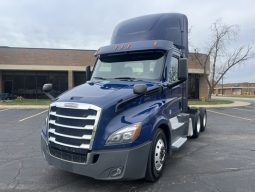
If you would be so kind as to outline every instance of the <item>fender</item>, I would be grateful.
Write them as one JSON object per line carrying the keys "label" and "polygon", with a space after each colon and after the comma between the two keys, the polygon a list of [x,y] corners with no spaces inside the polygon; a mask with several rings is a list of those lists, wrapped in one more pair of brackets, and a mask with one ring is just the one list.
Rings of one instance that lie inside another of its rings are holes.
{"label": "fender", "polygon": [[166,135],[169,148],[167,149],[170,149],[172,138],[172,128],[171,124],[168,119],[167,120],[164,116],[160,116],[154,124],[153,127],[151,134],[151,141],[157,129],[162,128],[164,131]]}
{"label": "fender", "polygon": [[[99,140],[97,136],[96,138],[94,142],[93,149],[96,150],[109,148],[127,148],[136,146],[141,144],[152,139],[153,134],[152,131],[155,126],[155,122],[159,122],[160,118],[165,121],[160,121],[166,123],[168,120],[161,115],[160,116],[162,109],[161,109],[164,104],[163,100],[155,100],[151,101],[148,101],[139,105],[132,107],[121,112],[116,115],[114,106],[102,112],[103,119],[100,120],[101,124],[99,126],[96,133],[101,135]],[[140,135],[137,140],[132,143],[128,144],[123,144],[117,145],[117,144],[109,146],[105,145],[107,138],[114,132],[124,127],[138,122],[142,122],[142,129]],[[103,138],[102,136],[101,134],[103,134]]]}

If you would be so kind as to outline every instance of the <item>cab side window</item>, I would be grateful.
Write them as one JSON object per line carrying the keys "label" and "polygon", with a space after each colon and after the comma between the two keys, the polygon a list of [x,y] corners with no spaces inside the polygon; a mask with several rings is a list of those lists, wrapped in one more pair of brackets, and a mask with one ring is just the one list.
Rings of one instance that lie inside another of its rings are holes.
{"label": "cab side window", "polygon": [[171,61],[168,72],[168,82],[171,83],[176,82],[178,79],[178,64],[179,60],[175,57],[173,57],[172,56]]}

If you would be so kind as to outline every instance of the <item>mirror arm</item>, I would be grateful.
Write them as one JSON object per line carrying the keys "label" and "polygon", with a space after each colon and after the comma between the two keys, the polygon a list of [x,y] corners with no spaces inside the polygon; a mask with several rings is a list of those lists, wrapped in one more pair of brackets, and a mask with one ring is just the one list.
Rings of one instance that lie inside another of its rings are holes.
{"label": "mirror arm", "polygon": [[167,87],[170,88],[174,87],[184,82],[184,80],[178,80],[172,83],[167,83]]}
{"label": "mirror arm", "polygon": [[43,92],[44,94],[52,100],[55,100],[55,97],[51,95],[51,94],[47,92]]}

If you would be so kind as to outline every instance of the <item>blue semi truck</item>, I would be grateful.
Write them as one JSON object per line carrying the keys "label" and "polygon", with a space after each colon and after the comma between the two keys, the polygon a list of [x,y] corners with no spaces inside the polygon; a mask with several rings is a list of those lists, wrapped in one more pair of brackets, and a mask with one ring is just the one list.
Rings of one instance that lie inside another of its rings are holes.
{"label": "blue semi truck", "polygon": [[115,29],[109,46],[101,47],[96,53],[96,62],[91,74],[90,67],[86,69],[87,82],[68,91],[59,96],[55,97],[51,94],[53,88],[52,84],[44,84],[43,90],[52,100],[46,120],[41,133],[41,146],[43,154],[49,164],[64,170],[102,180],[129,179],[139,179],[144,178],[150,181],[156,181],[161,175],[166,161],[173,151],[178,149],[190,138],[197,138],[206,128],[207,117],[206,110],[202,108],[196,109],[188,107],[188,93],[187,89],[188,71],[187,67],[188,45],[188,21],[186,15],[175,13],[167,13],[142,16],[121,22]]}

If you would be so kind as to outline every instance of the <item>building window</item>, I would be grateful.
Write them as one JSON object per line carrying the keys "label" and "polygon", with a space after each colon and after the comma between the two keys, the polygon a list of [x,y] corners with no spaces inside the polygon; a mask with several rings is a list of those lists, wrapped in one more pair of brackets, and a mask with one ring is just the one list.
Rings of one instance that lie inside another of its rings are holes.
{"label": "building window", "polygon": [[24,97],[25,98],[46,98],[46,97],[42,91],[42,88],[43,84],[47,83],[51,83],[53,84],[53,88],[56,96],[62,93],[68,89],[67,76],[67,72],[56,72],[36,71],[3,71],[2,76],[3,74],[3,88],[4,92],[11,93],[15,95]]}
{"label": "building window", "polygon": [[86,81],[86,72],[74,72],[74,86],[77,86],[85,83]]}

